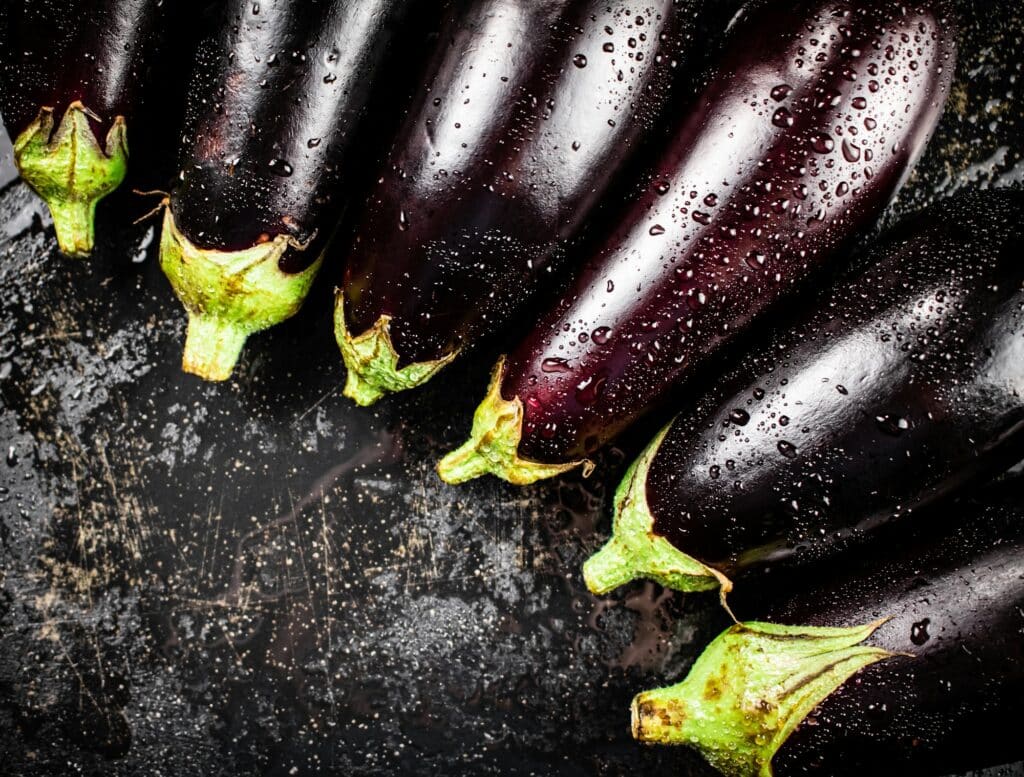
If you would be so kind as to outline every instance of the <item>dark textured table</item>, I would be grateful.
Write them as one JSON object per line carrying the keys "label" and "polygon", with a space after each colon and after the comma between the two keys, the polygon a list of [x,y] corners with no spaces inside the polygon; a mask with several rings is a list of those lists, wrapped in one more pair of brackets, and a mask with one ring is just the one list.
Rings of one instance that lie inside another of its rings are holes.
{"label": "dark textured table", "polygon": [[[112,232],[91,262],[73,262],[58,255],[47,215],[25,185],[11,180],[9,146],[5,146],[0,207],[0,434],[5,462],[0,467],[0,773],[23,775],[475,775],[706,774],[708,769],[684,749],[639,748],[629,735],[628,704],[634,692],[678,679],[722,622],[713,597],[673,595],[651,585],[634,585],[603,601],[590,596],[581,583],[580,564],[607,532],[611,492],[642,435],[607,453],[589,481],[574,476],[524,489],[485,479],[457,489],[442,486],[431,469],[439,454],[461,439],[486,381],[492,352],[467,360],[421,390],[362,411],[341,398],[342,366],[331,337],[329,273],[298,318],[251,341],[233,381],[209,386],[178,371],[185,318],[157,266],[154,222]],[[964,3],[968,19],[961,64],[948,112],[922,166],[889,212],[887,221],[962,187],[1020,185],[1024,180],[1024,16],[1015,2]],[[1019,766],[985,773],[1024,775]]]}

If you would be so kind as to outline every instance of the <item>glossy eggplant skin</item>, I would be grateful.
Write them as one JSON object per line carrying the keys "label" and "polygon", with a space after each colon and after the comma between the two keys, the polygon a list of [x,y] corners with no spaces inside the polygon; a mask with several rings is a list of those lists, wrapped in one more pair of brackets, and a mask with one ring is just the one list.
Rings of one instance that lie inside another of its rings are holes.
{"label": "glossy eggplant skin", "polygon": [[[950,505],[955,532],[925,527],[916,537],[894,537],[890,546],[814,578],[815,586],[798,585],[795,592],[755,610],[765,621],[823,626],[845,626],[889,617],[868,642],[897,655],[866,668],[823,701],[783,745],[773,761],[777,777],[807,774],[836,775],[896,774],[914,777],[949,774],[1019,760],[1024,754],[1018,723],[1024,719],[1024,562],[1024,483],[1018,478],[979,496]],[[734,602],[745,617],[753,611],[738,599]]]}
{"label": "glossy eggplant skin", "polygon": [[383,316],[390,316],[390,336],[401,366],[446,358],[502,323],[529,299],[593,206],[680,89],[678,82],[697,42],[694,0],[657,0],[639,5],[603,0],[481,0],[450,16],[440,38],[444,44],[427,70],[426,85],[408,115],[385,168],[361,216],[349,257],[343,296],[347,328],[354,336],[369,330]]}
{"label": "glossy eggplant skin", "polygon": [[1024,237],[1024,192],[982,192],[957,195],[910,219],[865,257],[872,263],[837,286],[814,314],[767,341],[692,409],[675,419],[651,460],[644,487],[655,533],[683,552],[730,577],[765,565],[798,564],[832,555],[846,545],[945,496],[970,481],[1024,455]]}
{"label": "glossy eggplant skin", "polygon": [[955,63],[956,24],[943,0],[905,4],[884,0],[800,0],[791,4],[755,3],[737,22],[716,76],[712,78],[659,161],[649,189],[630,208],[601,252],[590,262],[555,307],[505,361],[499,392],[505,401],[518,397],[524,406],[519,455],[528,460],[550,463],[580,460],[615,437],[649,409],[658,405],[694,368],[829,263],[852,235],[870,226],[898,188],[925,145],[943,108]]}
{"label": "glossy eggplant skin", "polygon": [[0,60],[0,112],[12,138],[18,137],[37,116],[42,107],[50,107],[59,118],[74,101],[80,101],[95,115],[94,126],[98,137],[104,137],[118,115],[130,119],[134,114],[155,54],[160,31],[168,25],[167,3],[162,0],[101,0],[94,2],[79,0],[10,0],[0,6],[0,37],[5,54]]}
{"label": "glossy eggplant skin", "polygon": [[303,249],[290,248],[280,259],[281,270],[294,275],[314,263],[328,241],[340,213],[353,142],[374,89],[381,88],[380,75],[403,23],[418,4],[415,0],[259,0],[227,0],[216,32],[199,46],[186,112],[186,127],[181,146],[179,180],[171,192],[169,209],[180,232],[198,248],[231,251],[243,250],[285,234]]}

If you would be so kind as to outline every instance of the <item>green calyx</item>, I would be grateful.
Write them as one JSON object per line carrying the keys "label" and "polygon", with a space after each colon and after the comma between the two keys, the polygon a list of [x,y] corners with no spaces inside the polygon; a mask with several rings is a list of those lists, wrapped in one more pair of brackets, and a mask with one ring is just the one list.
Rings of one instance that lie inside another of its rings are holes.
{"label": "green calyx", "polygon": [[441,479],[450,484],[458,484],[489,473],[517,485],[525,485],[555,476],[582,466],[586,477],[594,469],[589,459],[559,464],[548,464],[526,460],[520,457],[517,450],[521,439],[524,410],[522,401],[518,396],[509,401],[502,398],[500,389],[504,370],[504,356],[494,368],[486,397],[475,411],[470,438],[465,444],[442,459],[437,468]]}
{"label": "green calyx", "polygon": [[863,643],[884,621],[848,628],[795,627],[753,622],[733,625],[714,640],[699,657],[684,681],[670,687],[637,694],[632,705],[632,728],[635,739],[650,744],[685,744],[697,750],[713,767],[727,777],[772,777],[771,760],[786,740],[809,713],[860,669],[894,655],[886,651]]}
{"label": "green calyx", "polygon": [[634,580],[647,578],[676,591],[693,592],[720,588],[723,596],[731,590],[732,584],[723,574],[680,551],[654,531],[654,518],[647,503],[646,484],[648,471],[669,428],[665,427],[629,469],[616,491],[612,538],[583,565],[583,574],[586,585],[591,592],[601,595]]}
{"label": "green calyx", "polygon": [[101,148],[89,123],[90,118],[98,118],[80,102],[76,101],[70,104],[55,132],[53,107],[42,107],[35,120],[14,140],[14,160],[22,177],[45,201],[52,216],[60,250],[69,256],[80,258],[90,255],[94,244],[94,219],[97,203],[121,184],[127,172],[128,149],[126,124],[123,117],[116,117],[105,139],[105,149]]}
{"label": "green calyx", "polygon": [[457,350],[437,360],[413,363],[398,369],[399,356],[390,337],[390,316],[383,314],[370,329],[355,337],[351,335],[346,324],[344,306],[344,291],[340,289],[336,291],[335,318],[335,334],[347,371],[347,378],[343,394],[361,406],[369,406],[387,394],[404,391],[424,384],[458,355]]}
{"label": "green calyx", "polygon": [[279,261],[289,247],[304,251],[307,246],[286,235],[279,235],[270,241],[240,251],[223,251],[199,248],[190,242],[177,228],[170,207],[165,211],[160,250],[161,267],[190,316],[182,365],[183,370],[210,381],[220,381],[229,378],[248,336],[286,320],[299,310],[322,263],[322,254],[308,269],[290,275],[279,268]]}

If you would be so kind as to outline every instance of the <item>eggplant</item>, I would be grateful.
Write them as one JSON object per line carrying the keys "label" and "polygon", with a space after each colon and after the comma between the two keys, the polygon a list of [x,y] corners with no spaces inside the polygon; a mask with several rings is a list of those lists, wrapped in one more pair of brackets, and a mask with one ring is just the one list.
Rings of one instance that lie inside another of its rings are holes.
{"label": "eggplant", "polygon": [[340,217],[354,149],[373,91],[391,89],[385,65],[397,46],[396,34],[419,3],[415,0],[228,0],[219,29],[200,46],[186,112],[186,127],[180,155],[180,174],[165,211],[160,252],[162,268],[190,316],[182,369],[211,381],[228,379],[248,335],[283,321],[298,311],[321,265],[323,252]]}
{"label": "eggplant", "polygon": [[8,0],[0,6],[0,43],[5,53],[0,59],[0,112],[14,145],[14,161],[22,178],[44,199],[52,216],[59,247],[68,257],[87,257],[93,249],[95,237],[94,219],[97,203],[120,186],[128,170],[128,129],[134,125],[162,35],[169,25],[169,4],[159,0],[52,0],[48,2]]}
{"label": "eggplant", "polygon": [[1024,231],[1024,191],[967,193],[939,203],[907,221],[864,258],[870,263],[821,300],[817,311],[766,342],[660,434],[631,467],[617,493],[612,540],[583,566],[588,588],[600,594],[637,577],[649,577],[675,589],[690,591],[729,585],[733,577],[767,567],[794,566],[826,558],[933,503],[1024,455]]}
{"label": "eggplant", "polygon": [[949,505],[937,522],[957,528],[937,532],[932,524],[909,536],[892,536],[880,551],[865,552],[839,569],[821,570],[812,587],[804,574],[795,591],[755,610],[762,620],[732,626],[706,648],[682,683],[637,695],[632,704],[632,732],[640,742],[690,745],[727,777],[814,774],[830,775],[945,775],[1024,758],[1024,744],[1016,732],[1024,713],[1024,484],[1019,477],[970,500]]}
{"label": "eggplant", "polygon": [[439,464],[441,478],[455,484],[488,472],[515,483],[527,483],[589,464],[588,457],[668,396],[695,368],[831,263],[839,248],[872,224],[908,174],[934,128],[945,102],[955,62],[955,23],[944,0],[925,0],[911,6],[890,0],[801,0],[791,3],[757,2],[741,11],[718,69],[659,157],[650,187],[628,208],[609,239],[530,334],[494,368],[488,393],[476,412],[469,441]]}
{"label": "eggplant", "polygon": [[638,6],[604,0],[480,0],[448,17],[441,39],[446,42],[426,71],[425,86],[405,121],[378,182],[360,218],[343,285],[336,298],[336,335],[347,369],[346,395],[362,405],[426,382],[468,346],[518,312],[558,264],[567,244],[643,138],[658,127],[658,119],[677,91],[679,77],[696,44],[694,1],[656,0]]}

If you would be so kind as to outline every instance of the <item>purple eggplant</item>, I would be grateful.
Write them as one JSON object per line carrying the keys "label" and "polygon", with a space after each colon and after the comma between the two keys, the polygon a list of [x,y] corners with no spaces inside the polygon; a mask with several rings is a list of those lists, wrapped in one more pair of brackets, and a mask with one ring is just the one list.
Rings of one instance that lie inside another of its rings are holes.
{"label": "purple eggplant", "polygon": [[677,590],[702,590],[766,566],[796,565],[822,559],[1024,456],[1024,231],[1024,192],[982,192],[961,195],[938,204],[906,222],[866,257],[872,261],[820,301],[817,311],[766,342],[656,438],[628,472],[616,496],[613,538],[583,568],[588,587],[600,593],[639,577],[649,577]]}
{"label": "purple eggplant", "polygon": [[1024,485],[1018,478],[973,499],[949,505],[936,519],[959,528],[937,532],[933,525],[912,536],[892,536],[882,553],[865,553],[838,569],[820,570],[811,587],[803,574],[792,593],[755,607],[733,600],[764,620],[732,626],[706,649],[681,684],[637,695],[632,708],[634,736],[642,742],[693,746],[726,777],[760,777],[764,775],[891,775],[931,777],[1015,761],[1024,757],[1024,744],[1016,732],[1024,713]]}
{"label": "purple eggplant", "polygon": [[955,62],[955,24],[943,0],[926,0],[912,5],[886,0],[799,0],[793,3],[759,2],[747,7],[734,26],[719,68],[660,156],[649,188],[629,208],[608,241],[529,336],[495,368],[487,396],[475,414],[470,441],[440,463],[440,476],[454,484],[489,472],[515,483],[527,483],[586,464],[589,456],[669,395],[697,366],[834,261],[838,249],[873,222],[902,183],[933,131],[946,99]]}
{"label": "purple eggplant", "polygon": [[[182,368],[210,380],[228,379],[248,335],[286,319],[299,309],[320,266],[323,251],[340,217],[357,139],[367,151],[364,123],[372,94],[394,88],[387,65],[397,49],[401,28],[421,44],[432,28],[421,26],[431,13],[411,15],[416,10],[440,5],[416,0],[228,0],[218,31],[200,47],[187,107],[179,177],[166,209],[161,244],[161,265],[190,316]],[[408,63],[398,75],[412,79],[413,47],[403,52]]]}
{"label": "purple eggplant", "polygon": [[348,372],[345,394],[362,405],[426,382],[460,352],[519,311],[553,269],[592,207],[625,165],[642,138],[654,131],[697,41],[693,0],[657,0],[640,5],[602,0],[479,0],[451,14],[442,33],[443,46],[427,70],[424,89],[404,122],[387,163],[362,214],[349,256],[344,287],[336,296],[336,334]]}
{"label": "purple eggplant", "polygon": [[128,133],[140,111],[140,104],[162,36],[169,26],[171,4],[158,0],[53,0],[47,2],[8,0],[0,5],[0,111],[14,144],[15,163],[24,180],[44,199],[52,215],[60,249],[69,256],[86,257],[94,246],[94,219],[97,203],[120,186],[128,169]]}

